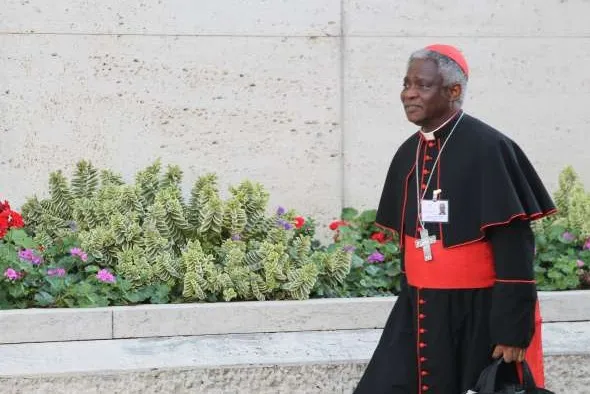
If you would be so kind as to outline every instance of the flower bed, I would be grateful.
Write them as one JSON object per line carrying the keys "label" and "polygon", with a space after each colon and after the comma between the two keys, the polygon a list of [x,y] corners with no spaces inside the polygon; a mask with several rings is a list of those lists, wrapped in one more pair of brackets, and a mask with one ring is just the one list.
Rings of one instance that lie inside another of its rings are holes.
{"label": "flower bed", "polygon": [[[331,297],[366,297],[398,294],[401,278],[399,249],[396,235],[384,232],[375,225],[375,210],[359,212],[351,208],[344,209],[340,219],[328,225],[334,233],[333,242],[325,246],[314,238],[316,223],[280,206],[268,215],[268,194],[261,185],[246,181],[230,189],[230,199],[220,199],[215,175],[209,174],[196,180],[187,202],[183,199],[180,187],[182,172],[177,166],[170,166],[163,172],[159,162],[137,173],[134,183],[127,184],[117,175],[107,170],[100,171],[85,161],[79,163],[70,183],[59,171],[50,175],[50,196],[47,200],[30,199],[22,206],[22,217],[5,202],[0,207],[0,308],[69,307],[252,300],[274,300]],[[534,224],[537,245],[535,266],[539,290],[563,290],[590,287],[590,194],[586,193],[572,169],[568,168],[560,175],[560,187],[554,196],[560,213]]]}

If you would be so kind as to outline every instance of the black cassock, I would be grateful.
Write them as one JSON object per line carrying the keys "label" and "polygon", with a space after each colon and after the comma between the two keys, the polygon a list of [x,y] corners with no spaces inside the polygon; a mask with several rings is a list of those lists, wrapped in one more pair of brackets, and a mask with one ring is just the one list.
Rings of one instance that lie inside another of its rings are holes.
{"label": "black cassock", "polygon": [[[544,383],[540,334],[540,318],[533,270],[534,238],[529,222],[555,212],[554,204],[530,162],[520,148],[506,136],[476,118],[460,112],[445,126],[434,133],[434,140],[428,140],[420,133],[414,134],[399,148],[392,161],[385,183],[377,215],[377,224],[399,234],[402,251],[402,270],[405,274],[401,293],[386,323],[382,336],[370,362],[354,394],[459,394],[474,386],[481,371],[490,364],[493,348],[497,344],[527,348],[527,359],[540,386]],[[441,189],[439,199],[448,201],[448,223],[425,223],[425,228],[438,240],[433,246],[433,261],[424,262],[422,249],[416,248],[414,241],[420,236],[417,212],[417,187],[425,194],[425,199],[432,199],[432,191]],[[436,156],[447,141],[438,161]]]}

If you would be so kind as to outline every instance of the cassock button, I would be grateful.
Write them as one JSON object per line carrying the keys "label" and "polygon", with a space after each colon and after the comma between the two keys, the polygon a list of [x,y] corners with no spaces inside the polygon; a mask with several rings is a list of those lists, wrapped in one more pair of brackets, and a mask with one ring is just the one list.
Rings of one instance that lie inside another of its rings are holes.
{"label": "cassock button", "polygon": [[429,390],[429,386],[425,385],[423,385],[422,388],[423,391],[427,391]]}
{"label": "cassock button", "polygon": [[427,361],[427,358],[425,357],[421,357],[420,359],[420,363],[421,361],[422,363]]}
{"label": "cassock button", "polygon": [[419,319],[423,319],[427,316],[425,314],[419,314]]}
{"label": "cassock button", "polygon": [[435,144],[433,142],[429,142],[428,145],[428,147],[432,148],[432,146],[433,148]]}
{"label": "cassock button", "polygon": [[419,345],[419,347],[423,349],[423,348],[427,347],[427,344],[422,342],[420,342]]}
{"label": "cassock button", "polygon": [[430,173],[431,172],[427,169],[424,169],[423,172],[424,175],[426,175]]}
{"label": "cassock button", "polygon": [[432,160],[432,157],[428,155],[425,155],[424,161],[425,160],[427,161]]}
{"label": "cassock button", "polygon": [[423,334],[427,332],[427,330],[423,328],[422,328],[419,330],[420,334]]}
{"label": "cassock button", "polygon": [[422,372],[421,370],[421,375],[424,376],[428,376],[429,374],[429,372],[424,370]]}
{"label": "cassock button", "polygon": [[419,304],[423,305],[424,304],[427,302],[423,299],[419,299]]}
{"label": "cassock button", "polygon": [[425,190],[427,186],[426,184],[422,184],[421,187],[422,190]]}

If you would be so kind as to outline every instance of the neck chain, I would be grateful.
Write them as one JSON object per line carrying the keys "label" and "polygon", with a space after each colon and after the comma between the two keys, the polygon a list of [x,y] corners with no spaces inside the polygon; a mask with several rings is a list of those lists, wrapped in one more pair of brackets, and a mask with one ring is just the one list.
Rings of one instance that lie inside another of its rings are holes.
{"label": "neck chain", "polygon": [[[464,115],[463,111],[455,123],[448,136],[445,140],[441,148],[438,153],[433,165],[433,169],[430,174],[426,183],[426,186],[422,195],[420,193],[420,186],[418,170],[419,160],[419,156],[421,144],[422,139],[419,140],[416,152],[415,169],[416,186],[417,206],[417,214],[419,222],[421,228],[425,228],[424,223],[422,220],[421,211],[421,201],[425,196],[439,160],[444,149],[447,143],[451,137]],[[450,122],[450,121],[456,114],[456,113],[436,129],[433,132],[440,130],[443,127]]]}

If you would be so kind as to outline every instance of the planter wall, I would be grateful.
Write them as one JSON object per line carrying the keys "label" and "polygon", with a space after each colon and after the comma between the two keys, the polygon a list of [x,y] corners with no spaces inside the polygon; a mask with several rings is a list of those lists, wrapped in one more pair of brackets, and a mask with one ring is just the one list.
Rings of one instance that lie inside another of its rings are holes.
{"label": "planter wall", "polygon": [[[83,309],[37,309],[0,311],[0,343],[22,343],[137,338],[253,333],[367,329],[382,328],[395,301],[395,297],[319,299],[301,301],[280,301],[153,305]],[[540,299],[544,322],[573,322],[590,321],[590,291],[570,291],[566,292],[540,292]]]}

